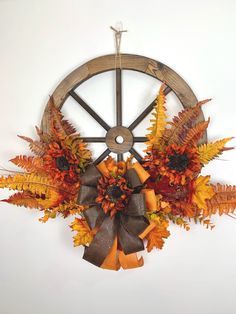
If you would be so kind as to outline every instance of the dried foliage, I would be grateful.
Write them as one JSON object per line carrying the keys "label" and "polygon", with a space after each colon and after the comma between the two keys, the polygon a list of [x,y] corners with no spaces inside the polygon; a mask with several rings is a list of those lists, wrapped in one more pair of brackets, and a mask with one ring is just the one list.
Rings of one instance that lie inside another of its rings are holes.
{"label": "dried foliage", "polygon": [[232,139],[232,137],[229,137],[212,143],[204,144],[200,145],[198,148],[200,162],[203,164],[207,164],[210,161],[217,157],[221,154],[226,150],[233,149],[231,148],[225,148],[226,143]]}
{"label": "dried foliage", "polygon": [[148,140],[147,144],[149,148],[155,148],[161,145],[162,136],[165,129],[167,123],[166,120],[167,117],[165,111],[166,111],[165,104],[166,99],[165,98],[164,89],[164,85],[161,85],[160,89],[159,94],[156,99],[156,104],[154,108],[154,112],[152,114],[154,118],[150,120],[152,126],[147,129],[151,132],[147,135]]}
{"label": "dried foliage", "polygon": [[15,194],[3,201],[20,206],[24,206],[30,208],[37,208],[44,211],[44,216],[40,221],[45,222],[50,218],[55,218],[58,213],[66,217],[69,215],[81,212],[81,207],[77,205],[76,201],[80,185],[80,173],[83,172],[87,164],[91,162],[91,153],[83,142],[73,126],[65,119],[60,111],[54,106],[53,99],[50,98],[48,110],[50,115],[49,117],[50,125],[48,134],[36,127],[36,131],[39,139],[35,141],[27,137],[19,136],[29,143],[29,147],[36,156],[28,156],[20,155],[10,160],[14,164],[24,170],[24,172],[0,178],[0,188],[9,188],[7,189],[20,192]]}
{"label": "dried foliage", "polygon": [[89,245],[93,239],[94,235],[92,231],[90,229],[85,219],[83,219],[75,218],[71,225],[72,230],[76,232],[76,235],[73,237],[74,241],[74,246],[87,245]]}

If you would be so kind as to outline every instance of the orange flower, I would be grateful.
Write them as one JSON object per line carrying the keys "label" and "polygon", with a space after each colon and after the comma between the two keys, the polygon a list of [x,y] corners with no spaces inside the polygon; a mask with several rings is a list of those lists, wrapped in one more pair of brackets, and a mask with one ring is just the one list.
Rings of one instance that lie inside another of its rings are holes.
{"label": "orange flower", "polygon": [[69,150],[62,149],[58,142],[53,142],[49,144],[49,148],[44,156],[42,157],[43,161],[43,165],[48,174],[53,178],[54,182],[61,183],[65,182],[67,184],[73,184],[79,181],[79,172],[78,161],[72,157]]}
{"label": "orange flower", "polygon": [[170,179],[170,183],[184,185],[187,179],[191,179],[195,177],[200,170],[201,166],[198,153],[197,148],[193,147],[192,148],[185,146],[179,146],[175,144],[171,144],[162,151],[153,150],[150,154],[146,156],[144,166],[150,173],[152,179],[156,179],[160,176],[164,176]]}
{"label": "orange flower", "polygon": [[127,205],[129,200],[129,196],[133,193],[133,189],[129,188],[127,184],[127,180],[123,177],[116,177],[118,178],[110,177],[101,177],[101,179],[100,179],[97,187],[98,191],[98,197],[96,198],[96,202],[100,204],[105,213],[106,213],[110,211],[111,218],[112,217],[119,211],[123,210]]}

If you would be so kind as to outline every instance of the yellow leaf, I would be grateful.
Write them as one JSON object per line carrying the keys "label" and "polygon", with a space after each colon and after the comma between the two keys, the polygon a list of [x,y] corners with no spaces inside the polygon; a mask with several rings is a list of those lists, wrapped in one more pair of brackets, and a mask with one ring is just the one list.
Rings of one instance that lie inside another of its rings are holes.
{"label": "yellow leaf", "polygon": [[161,249],[163,249],[162,248],[164,244],[164,239],[168,238],[170,234],[170,233],[167,229],[169,225],[169,222],[163,218],[155,214],[151,214],[149,217],[150,221],[155,223],[156,225],[147,235],[146,237],[147,241],[147,251],[149,252],[155,247]]}
{"label": "yellow leaf", "polygon": [[214,195],[215,193],[211,185],[208,184],[210,179],[210,176],[200,176],[194,181],[193,186],[193,190],[192,201],[197,205],[199,209],[206,209],[207,207],[206,199],[211,199]]}
{"label": "yellow leaf", "polygon": [[[225,148],[224,149],[225,144],[233,138],[234,137],[230,137],[211,143],[199,145],[198,150],[200,161],[202,164],[206,164],[211,160],[218,156],[225,150],[227,150],[227,148]],[[229,149],[231,149],[232,148],[228,148]]]}
{"label": "yellow leaf", "polygon": [[83,219],[75,218],[70,227],[71,227],[73,231],[77,232],[77,234],[73,237],[74,241],[74,246],[85,245],[86,245],[90,244],[93,239],[93,234],[88,225],[85,219]]}
{"label": "yellow leaf", "polygon": [[158,147],[159,144],[160,146],[160,141],[161,139],[167,123],[166,120],[167,116],[165,112],[166,111],[165,104],[164,84],[162,84],[159,91],[159,94],[156,99],[156,104],[154,108],[154,113],[151,114],[155,117],[149,121],[153,124],[147,129],[152,132],[149,132],[151,133],[147,135],[148,141],[146,144],[150,147],[154,147],[154,148]]}

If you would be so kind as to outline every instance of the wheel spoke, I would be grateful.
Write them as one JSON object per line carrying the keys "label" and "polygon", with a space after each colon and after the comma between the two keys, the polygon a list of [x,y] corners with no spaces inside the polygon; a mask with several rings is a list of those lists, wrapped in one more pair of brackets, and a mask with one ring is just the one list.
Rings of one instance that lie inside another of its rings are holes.
{"label": "wheel spoke", "polygon": [[107,148],[94,162],[95,165],[99,164],[104,159],[109,155],[111,151]]}
{"label": "wheel spoke", "polygon": [[73,90],[68,93],[84,108],[82,109],[84,109],[101,125],[104,129],[108,131],[110,128],[110,127],[95,111],[76,93]]}
{"label": "wheel spoke", "polygon": [[[156,98],[140,115],[136,118],[128,128],[132,131],[147,115],[151,112],[155,104],[156,100]],[[167,86],[164,91],[164,94],[167,95],[171,90],[171,88]]]}
{"label": "wheel spoke", "polygon": [[132,148],[129,150],[130,154],[131,154],[135,157],[138,162],[141,162],[142,160],[142,158],[140,154],[133,148]]}
{"label": "wheel spoke", "polygon": [[123,161],[123,154],[117,154],[117,160],[118,162]]}
{"label": "wheel spoke", "polygon": [[135,137],[134,136],[133,141],[137,143],[142,143],[147,141],[148,139],[145,137]]}
{"label": "wheel spoke", "polygon": [[121,69],[116,69],[116,122],[117,126],[121,126],[122,124],[122,92]]}
{"label": "wheel spoke", "polygon": [[84,142],[91,143],[105,143],[106,138],[104,137],[81,137],[81,138]]}

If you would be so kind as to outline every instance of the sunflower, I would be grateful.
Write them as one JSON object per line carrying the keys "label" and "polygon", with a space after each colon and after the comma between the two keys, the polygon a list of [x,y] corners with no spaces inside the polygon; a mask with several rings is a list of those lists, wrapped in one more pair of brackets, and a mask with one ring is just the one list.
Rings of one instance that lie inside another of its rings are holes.
{"label": "sunflower", "polygon": [[48,149],[43,157],[43,165],[55,182],[62,183],[64,182],[68,184],[73,184],[79,181],[79,172],[78,161],[71,155],[69,150],[62,149],[61,145],[57,142],[53,142],[49,144]]}
{"label": "sunflower", "polygon": [[105,213],[110,212],[111,217],[113,217],[117,212],[122,210],[127,206],[129,199],[130,195],[133,193],[134,189],[129,188],[127,180],[123,177],[119,176],[117,178],[111,177],[101,177],[101,178],[98,182],[97,188],[98,190],[98,197],[96,198],[96,202],[100,204]]}
{"label": "sunflower", "polygon": [[144,168],[148,170],[151,176],[151,180],[157,180],[162,177],[165,177],[169,178],[170,184],[174,184],[185,185],[186,181],[193,178],[200,172],[201,166],[197,149],[196,147],[179,146],[175,144],[172,144],[166,147],[165,147],[163,151],[153,150],[145,157]]}

